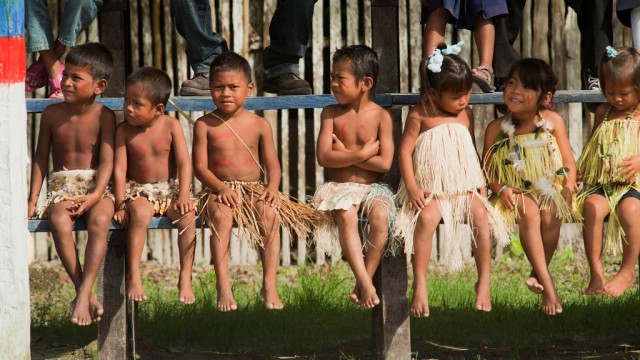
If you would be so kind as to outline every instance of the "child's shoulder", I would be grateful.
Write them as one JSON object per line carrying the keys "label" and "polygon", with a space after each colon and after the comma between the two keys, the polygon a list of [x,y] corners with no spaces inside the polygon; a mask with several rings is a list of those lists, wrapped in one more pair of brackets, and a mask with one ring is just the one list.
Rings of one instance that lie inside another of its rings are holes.
{"label": "child's shoulder", "polygon": [[564,121],[562,117],[558,112],[551,110],[543,110],[540,114],[542,118],[553,126],[553,128],[557,128],[559,126],[563,126],[564,128]]}

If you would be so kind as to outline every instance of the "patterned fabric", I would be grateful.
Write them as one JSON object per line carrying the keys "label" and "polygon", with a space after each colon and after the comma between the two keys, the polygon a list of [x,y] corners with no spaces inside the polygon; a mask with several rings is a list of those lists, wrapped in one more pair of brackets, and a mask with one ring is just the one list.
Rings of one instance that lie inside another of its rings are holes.
{"label": "patterned fabric", "polygon": [[179,191],[179,184],[177,179],[170,179],[167,181],[152,183],[147,183],[141,184],[131,180],[127,180],[126,189],[125,200],[130,201],[134,200],[140,197],[144,197],[153,205],[155,213],[158,215],[164,215],[173,200],[177,198]]}

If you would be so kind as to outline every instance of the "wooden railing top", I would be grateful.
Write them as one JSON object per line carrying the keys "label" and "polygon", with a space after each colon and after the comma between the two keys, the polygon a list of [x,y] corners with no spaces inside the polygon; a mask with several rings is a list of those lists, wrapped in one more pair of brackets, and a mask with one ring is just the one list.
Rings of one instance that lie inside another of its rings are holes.
{"label": "wooden railing top", "polygon": [[[250,110],[274,110],[320,108],[336,103],[335,96],[328,94],[319,95],[303,95],[260,97],[251,97],[246,100],[245,107]],[[605,102],[604,98],[599,90],[560,90],[554,95],[553,103],[574,103]],[[171,99],[182,111],[210,111],[216,109],[210,97],[172,97]],[[408,94],[398,93],[386,93],[375,95],[375,102],[384,107],[415,105],[418,100],[418,94],[412,93]],[[471,93],[470,104],[498,104],[503,103],[502,92],[493,93]],[[63,100],[53,99],[30,98],[26,100],[27,112],[32,113],[42,112],[49,105]],[[99,98],[98,100],[113,110],[122,110],[123,98]],[[171,104],[167,104],[166,111],[173,111],[177,110]]]}
{"label": "wooden railing top", "polygon": [[[148,227],[150,229],[170,229],[175,228],[170,219],[164,216],[160,217],[153,217]],[[33,232],[50,232],[51,230],[48,220],[28,220],[28,231]],[[73,231],[83,231],[87,230],[85,219],[79,219],[74,224]],[[110,225],[109,230],[114,230],[125,229],[112,220]],[[196,219],[195,226],[199,228],[207,224],[203,223],[199,217]]]}

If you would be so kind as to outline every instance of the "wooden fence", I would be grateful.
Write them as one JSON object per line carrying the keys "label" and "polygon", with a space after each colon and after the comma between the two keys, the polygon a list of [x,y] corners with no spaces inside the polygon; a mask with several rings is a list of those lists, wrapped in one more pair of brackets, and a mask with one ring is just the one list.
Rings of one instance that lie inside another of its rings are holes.
{"label": "wooden fence", "polygon": [[[525,9],[522,31],[515,45],[523,57],[534,56],[549,61],[560,78],[559,89],[580,89],[580,34],[577,28],[576,14],[560,0],[529,0]],[[300,65],[302,76],[311,83],[314,94],[329,94],[330,57],[335,49],[350,44],[371,44],[370,0],[319,0],[315,6],[310,47]],[[312,195],[317,185],[324,181],[324,170],[315,162],[315,139],[319,130],[320,109],[302,109],[298,110],[269,110],[260,113],[272,124],[283,171],[281,190],[303,201]],[[185,46],[184,39],[177,34],[171,15],[169,0],[130,0],[131,48],[131,62],[134,69],[143,66],[154,66],[166,70],[172,78],[176,95],[181,83],[192,75],[184,52]],[[247,57],[253,67],[258,96],[272,96],[261,92],[262,49],[269,44],[268,26],[276,5],[277,0],[211,0],[213,27],[227,39],[230,49]],[[400,64],[400,92],[405,93],[416,93],[419,89],[418,65],[422,56],[422,35],[420,22],[420,2],[413,0],[399,0]],[[590,132],[592,120],[581,104],[558,104],[556,108],[567,122],[572,146],[577,157]],[[151,231],[142,260],[153,260],[168,264],[178,264],[176,231]],[[325,254],[318,254],[303,241],[282,236],[282,265],[314,263],[321,264],[326,260]],[[448,26],[446,39],[448,43],[464,40],[462,56],[473,66],[478,62],[470,31],[464,30],[457,31]],[[476,144],[482,149],[484,128],[495,116],[493,105],[475,105],[474,112],[476,123]],[[51,260],[56,257],[49,234],[37,233],[34,237],[34,260]],[[231,264],[251,264],[257,262],[258,254],[243,243],[231,241]],[[209,262],[210,256],[208,241],[209,229],[198,233],[196,262]],[[631,44],[629,31],[618,22],[614,15],[614,46]],[[28,139],[32,153],[35,147],[40,114],[30,115]],[[97,20],[79,37],[77,42],[100,41]],[[49,0],[50,13],[54,27],[58,24],[64,0]],[[181,121],[188,143],[191,144],[192,124],[188,119],[171,112]],[[85,233],[77,233],[79,248],[83,251]],[[204,113],[193,111],[190,116],[195,120]],[[194,193],[202,186],[194,179]],[[41,201],[46,197],[46,186],[42,187]],[[40,89],[34,96],[41,97],[47,95]],[[564,239],[570,243],[582,244],[575,239]],[[333,260],[339,259],[340,254],[329,254]],[[437,262],[437,249],[432,254]]]}

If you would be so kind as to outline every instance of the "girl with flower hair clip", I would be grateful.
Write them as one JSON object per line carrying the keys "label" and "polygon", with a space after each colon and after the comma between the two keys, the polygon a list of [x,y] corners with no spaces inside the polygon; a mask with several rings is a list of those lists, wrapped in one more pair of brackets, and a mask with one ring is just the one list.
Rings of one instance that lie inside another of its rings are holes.
{"label": "girl with flower hair clip", "polygon": [[[621,296],[633,282],[636,262],[640,253],[640,228],[636,225],[640,209],[640,110],[640,51],[627,47],[615,49],[609,46],[601,59],[599,67],[601,89],[607,102],[596,108],[593,131],[578,162],[578,169],[582,177],[583,189],[577,198],[577,204],[581,208],[584,219],[584,242],[591,275],[589,284],[585,290],[585,294],[592,295],[603,293],[615,297]],[[622,250],[623,257],[619,271],[610,281],[606,283],[602,259],[603,249],[614,256]],[[606,216],[609,216],[605,239],[603,247],[603,226]]]}
{"label": "girl with flower hair clip", "polygon": [[464,266],[462,254],[468,251],[468,240],[460,231],[464,223],[471,225],[473,232],[472,248],[475,256],[478,278],[475,288],[476,293],[475,308],[481,311],[491,311],[490,278],[492,232],[501,247],[509,243],[508,229],[486,198],[486,184],[473,138],[474,126],[472,111],[468,106],[472,84],[472,75],[469,67],[459,56],[460,44],[450,46],[442,45],[420,64],[421,80],[421,91],[419,104],[411,109],[407,117],[399,151],[399,162],[402,179],[396,199],[400,208],[394,225],[394,234],[405,239],[405,252],[413,254],[413,297],[411,301],[411,314],[417,317],[427,317],[429,313],[426,274],[430,258],[434,231],[442,218],[445,228],[445,239],[440,245],[440,258],[450,271],[459,270]]}
{"label": "girl with flower hair clip", "polygon": [[524,282],[532,292],[542,294],[542,311],[549,315],[562,313],[562,305],[548,267],[557,246],[562,222],[571,221],[575,215],[572,210],[572,202],[576,187],[576,168],[564,122],[558,113],[547,109],[556,89],[557,79],[550,66],[541,60],[529,58],[516,62],[510,71],[503,95],[504,101],[509,110],[507,114],[492,121],[486,128],[483,155],[484,167],[497,209],[515,231],[516,223],[523,249],[533,269],[530,277]]}

